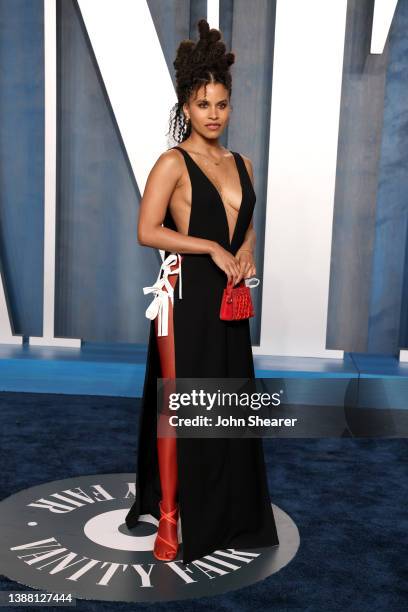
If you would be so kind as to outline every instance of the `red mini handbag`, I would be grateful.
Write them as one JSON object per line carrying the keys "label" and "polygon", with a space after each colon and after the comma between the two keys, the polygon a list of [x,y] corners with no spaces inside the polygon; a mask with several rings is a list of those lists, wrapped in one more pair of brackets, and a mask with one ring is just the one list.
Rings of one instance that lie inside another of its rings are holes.
{"label": "red mini handbag", "polygon": [[[260,282],[258,278],[253,278],[245,282],[245,278],[241,280],[236,287],[233,286],[232,281],[228,281],[223,293],[220,311],[220,319],[229,321],[246,319],[254,316],[255,314],[250,291],[250,287],[256,287]],[[252,280],[256,282],[256,284],[252,284]]]}

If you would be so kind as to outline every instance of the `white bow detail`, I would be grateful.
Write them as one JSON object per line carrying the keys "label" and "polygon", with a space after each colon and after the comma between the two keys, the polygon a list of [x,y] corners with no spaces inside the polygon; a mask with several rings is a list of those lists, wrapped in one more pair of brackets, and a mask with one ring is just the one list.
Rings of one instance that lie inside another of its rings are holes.
{"label": "white bow detail", "polygon": [[[245,279],[245,285],[248,287],[253,288],[259,285],[260,281],[259,279],[255,277],[252,277],[248,279]],[[254,283],[256,284],[253,284]]]}
{"label": "white bow detail", "polygon": [[[174,305],[174,291],[172,286],[168,279],[168,275],[179,273],[179,298],[182,299],[181,257],[179,253],[170,253],[166,259],[162,263],[156,282],[151,286],[143,287],[143,294],[154,293],[155,297],[146,310],[145,316],[152,320],[158,315],[158,336],[168,336],[169,298]],[[179,263],[178,267],[172,270],[169,268],[178,261]],[[161,277],[162,271],[164,275]]]}

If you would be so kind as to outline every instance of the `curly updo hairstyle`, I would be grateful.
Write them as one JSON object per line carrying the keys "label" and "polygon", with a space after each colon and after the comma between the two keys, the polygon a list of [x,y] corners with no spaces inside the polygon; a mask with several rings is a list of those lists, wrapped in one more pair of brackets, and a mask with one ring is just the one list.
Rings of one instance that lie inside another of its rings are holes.
{"label": "curly updo hairstyle", "polygon": [[182,41],[179,45],[173,65],[176,70],[176,92],[178,101],[172,108],[170,112],[169,129],[168,133],[176,143],[180,143],[187,139],[191,132],[191,122],[186,122],[184,113],[182,109],[184,103],[188,102],[190,95],[204,84],[205,92],[207,83],[220,83],[225,86],[231,97],[232,81],[229,67],[235,62],[235,54],[231,52],[227,53],[225,44],[221,39],[221,32],[214,28],[210,29],[208,22],[204,19],[200,19],[197,25],[200,37],[197,42],[188,39]]}

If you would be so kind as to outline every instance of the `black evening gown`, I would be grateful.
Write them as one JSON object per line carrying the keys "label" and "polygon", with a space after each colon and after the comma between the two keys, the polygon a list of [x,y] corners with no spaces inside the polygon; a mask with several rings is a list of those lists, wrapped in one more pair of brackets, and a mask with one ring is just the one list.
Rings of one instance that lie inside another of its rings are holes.
{"label": "black evening gown", "polygon": [[[217,550],[235,547],[247,548],[273,546],[279,543],[273,512],[269,497],[262,438],[177,438],[178,479],[178,496],[182,535],[182,561],[187,563]],[[249,320],[235,321],[221,321],[219,313],[223,290],[226,284],[226,275],[212,260],[209,254],[188,254],[182,253],[182,300],[178,294],[178,277],[174,290],[173,317],[176,378],[234,377],[238,378],[255,377],[251,344]],[[192,203],[188,235],[216,241],[234,255],[242,244],[254,210],[256,196],[243,159],[238,153],[232,151],[241,181],[242,199],[231,243],[226,212],[218,190],[189,154],[180,147],[172,147],[182,152],[192,184]],[[139,425],[136,472],[136,493],[135,500],[126,517],[126,525],[130,529],[136,525],[140,514],[149,514],[160,519],[159,502],[161,494],[157,449],[157,437],[156,379],[161,375],[154,320],[151,320],[146,369]],[[168,208],[163,226],[177,230]]]}

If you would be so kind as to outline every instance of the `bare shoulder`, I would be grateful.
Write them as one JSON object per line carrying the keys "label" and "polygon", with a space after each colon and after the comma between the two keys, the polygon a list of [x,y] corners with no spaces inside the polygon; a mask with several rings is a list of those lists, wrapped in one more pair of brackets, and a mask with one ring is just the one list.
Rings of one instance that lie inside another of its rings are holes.
{"label": "bare shoulder", "polygon": [[180,167],[182,167],[183,158],[181,153],[176,149],[168,149],[160,154],[156,161],[156,164],[160,164],[160,166],[165,167],[169,169]]}
{"label": "bare shoulder", "polygon": [[176,150],[170,149],[161,153],[157,158],[152,168],[151,173],[158,177],[177,181],[181,176],[183,172],[183,159],[181,154]]}

